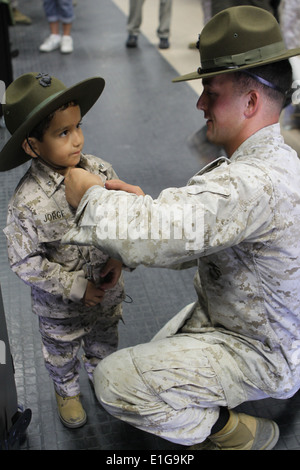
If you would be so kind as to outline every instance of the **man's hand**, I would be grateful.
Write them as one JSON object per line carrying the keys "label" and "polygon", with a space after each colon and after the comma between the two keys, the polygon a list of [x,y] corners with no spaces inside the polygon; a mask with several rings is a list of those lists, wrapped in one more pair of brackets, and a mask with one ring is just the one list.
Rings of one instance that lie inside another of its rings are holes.
{"label": "man's hand", "polygon": [[119,279],[122,272],[122,262],[118,260],[110,258],[105,265],[102,270],[100,275],[103,280],[101,284],[101,288],[105,291],[113,288],[117,283]]}
{"label": "man's hand", "polygon": [[95,185],[105,186],[100,176],[92,174],[80,168],[73,168],[68,171],[65,177],[65,186],[66,198],[68,202],[72,207],[77,208],[83,196],[88,189]]}
{"label": "man's hand", "polygon": [[110,258],[106,263],[102,270],[100,275],[102,279],[101,285],[97,287],[92,281],[88,281],[86,291],[83,299],[84,305],[88,307],[92,307],[102,302],[106,291],[112,289],[117,283],[119,279],[122,272],[122,262],[118,260]]}
{"label": "man's hand", "polygon": [[106,189],[113,190],[120,190],[138,195],[142,195],[144,196],[145,194],[142,189],[138,186],[131,185],[123,181],[115,179],[111,179],[113,180],[106,180],[105,185]]}

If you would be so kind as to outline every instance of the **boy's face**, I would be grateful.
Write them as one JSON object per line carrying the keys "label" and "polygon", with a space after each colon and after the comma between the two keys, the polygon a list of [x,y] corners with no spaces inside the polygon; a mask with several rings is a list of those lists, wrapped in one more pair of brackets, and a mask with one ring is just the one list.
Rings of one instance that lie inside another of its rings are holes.
{"label": "boy's face", "polygon": [[48,129],[45,131],[42,142],[34,138],[30,137],[32,147],[45,163],[59,173],[64,174],[68,168],[76,166],[80,160],[80,156],[84,142],[84,137],[80,127],[81,121],[81,114],[79,106],[75,105],[62,110],[56,111]]}

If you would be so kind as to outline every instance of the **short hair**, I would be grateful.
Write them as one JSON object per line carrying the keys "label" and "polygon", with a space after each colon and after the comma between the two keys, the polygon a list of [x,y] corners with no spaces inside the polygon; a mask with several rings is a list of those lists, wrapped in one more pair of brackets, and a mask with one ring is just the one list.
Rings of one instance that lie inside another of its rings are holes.
{"label": "short hair", "polygon": [[[239,92],[244,92],[248,90],[252,87],[255,87],[262,91],[269,99],[277,103],[277,105],[281,108],[287,105],[290,99],[290,94],[292,86],[293,77],[292,68],[288,59],[282,61],[276,62],[261,66],[250,68],[244,71],[234,72],[233,74],[235,83],[237,84]],[[274,88],[265,84],[260,82],[258,78],[261,78],[274,86]]]}
{"label": "short hair", "polygon": [[76,106],[78,105],[77,101],[70,101],[60,107],[40,121],[40,122],[33,130],[28,133],[28,137],[35,137],[38,141],[42,142],[44,134],[49,127],[52,120],[54,116],[56,111],[62,111],[66,109],[71,106]]}

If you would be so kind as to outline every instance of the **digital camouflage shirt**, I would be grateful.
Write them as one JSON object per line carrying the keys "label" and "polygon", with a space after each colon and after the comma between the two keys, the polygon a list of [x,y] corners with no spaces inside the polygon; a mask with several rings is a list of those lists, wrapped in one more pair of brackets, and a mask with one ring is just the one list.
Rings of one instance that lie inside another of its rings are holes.
{"label": "digital camouflage shirt", "polygon": [[[74,211],[67,202],[65,196],[64,177],[51,169],[37,159],[33,159],[30,167],[19,183],[9,204],[8,210],[7,225],[4,231],[7,238],[8,256],[12,270],[27,284],[31,287],[33,310],[38,315],[55,318],[72,317],[93,309],[101,312],[119,304],[124,298],[123,282],[122,277],[116,287],[106,293],[101,305],[91,308],[84,307],[82,300],[87,286],[87,264],[91,265],[93,281],[98,285],[100,281],[100,270],[108,260],[108,256],[95,247],[80,247],[72,245],[61,245],[61,238],[74,224]],[[99,158],[88,155],[82,155],[80,166],[92,173],[101,175],[104,180],[117,177],[110,164]]]}

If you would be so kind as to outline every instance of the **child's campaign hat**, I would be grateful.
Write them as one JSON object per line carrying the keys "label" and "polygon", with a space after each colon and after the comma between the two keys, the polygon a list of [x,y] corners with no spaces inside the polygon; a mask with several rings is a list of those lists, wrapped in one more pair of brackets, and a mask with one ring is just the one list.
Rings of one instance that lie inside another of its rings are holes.
{"label": "child's campaign hat", "polygon": [[199,37],[200,66],[197,71],[175,78],[173,82],[207,78],[226,73],[239,71],[276,62],[281,61],[300,54],[300,47],[293,49],[287,50],[283,40],[279,24],[273,15],[269,12],[261,8],[250,6],[238,6],[226,9],[215,15],[204,27]]}
{"label": "child's campaign hat", "polygon": [[85,80],[68,88],[58,79],[43,73],[28,73],[21,76],[9,85],[6,91],[3,107],[3,111],[6,127],[11,134],[11,138],[5,145],[0,153],[0,171],[5,171],[19,166],[31,158],[22,150],[22,143],[29,133],[47,116],[65,104],[72,101],[76,101],[80,107],[82,116],[84,116],[95,103],[103,91],[105,84],[104,78],[98,77],[94,77]]}

